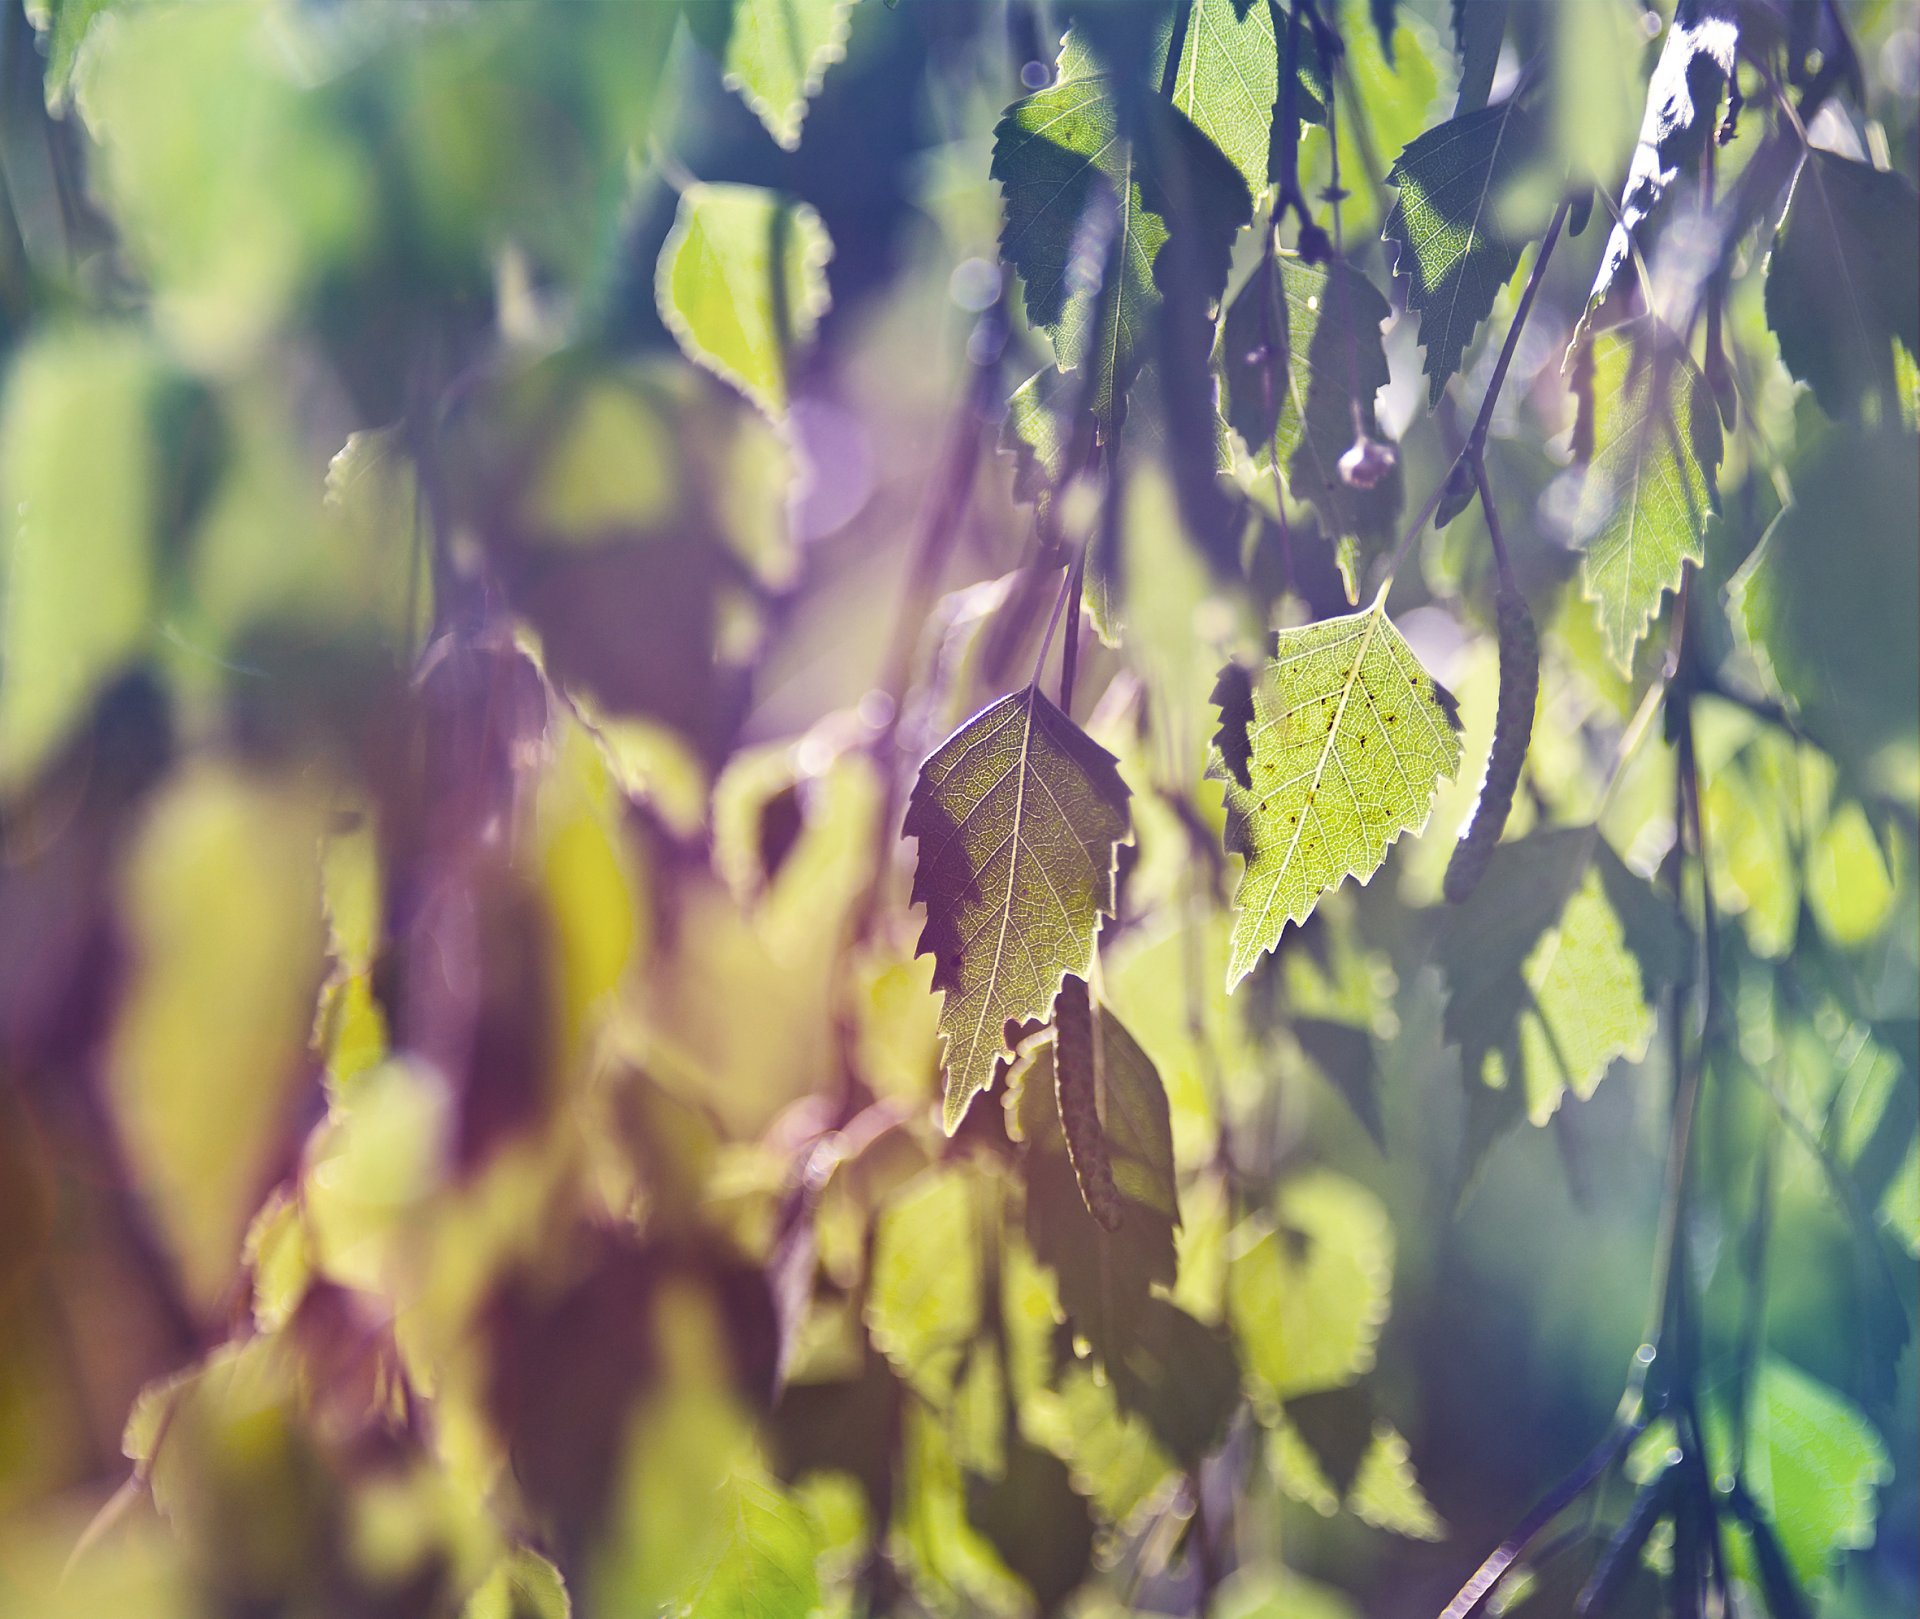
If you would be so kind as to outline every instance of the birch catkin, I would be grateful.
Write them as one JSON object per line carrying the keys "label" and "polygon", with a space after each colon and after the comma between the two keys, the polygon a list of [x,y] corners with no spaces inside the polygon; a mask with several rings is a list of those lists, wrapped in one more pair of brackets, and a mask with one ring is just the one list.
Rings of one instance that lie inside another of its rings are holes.
{"label": "birch catkin", "polygon": [[1496,597],[1499,662],[1499,689],[1494,736],[1482,790],[1472,818],[1454,850],[1444,880],[1445,899],[1460,904],[1470,896],[1482,878],[1507,821],[1530,739],[1540,679],[1537,632],[1520,594],[1503,586]]}
{"label": "birch catkin", "polygon": [[1056,999],[1054,1067],[1058,1105],[1069,1156],[1087,1210],[1109,1232],[1121,1225],[1122,1205],[1112,1174],[1105,1133],[1097,1105],[1097,1049],[1092,1007],[1087,983],[1078,977],[1067,976]]}

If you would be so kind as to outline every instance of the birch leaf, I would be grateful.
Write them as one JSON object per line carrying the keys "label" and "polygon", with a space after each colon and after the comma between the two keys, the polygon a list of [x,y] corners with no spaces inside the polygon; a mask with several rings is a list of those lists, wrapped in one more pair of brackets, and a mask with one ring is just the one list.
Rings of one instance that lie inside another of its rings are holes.
{"label": "birch leaf", "polygon": [[1574,442],[1592,444],[1592,457],[1580,493],[1574,529],[1586,548],[1581,577],[1584,596],[1596,603],[1609,652],[1619,669],[1630,670],[1634,653],[1665,593],[1678,587],[1685,562],[1703,562],[1706,524],[1716,510],[1715,474],[1723,451],[1717,408],[1707,382],[1678,343],[1648,318],[1602,333],[1593,342],[1593,387],[1583,398]]}
{"label": "birch leaf", "polygon": [[1400,190],[1382,233],[1394,251],[1394,272],[1409,278],[1407,306],[1420,315],[1420,340],[1426,355],[1430,407],[1437,403],[1475,331],[1490,312],[1496,295],[1517,269],[1524,243],[1505,234],[1498,220],[1502,193],[1540,146],[1539,121],[1511,97],[1500,104],[1454,118],[1410,142],[1385,177]]}
{"label": "birch leaf", "polygon": [[735,387],[777,423],[784,418],[788,400],[789,361],[793,351],[810,340],[830,302],[825,270],[833,249],[825,228],[813,208],[754,185],[688,185],[658,261],[655,287],[659,313],[685,354]]}
{"label": "birch leaf", "polygon": [[723,56],[723,83],[738,94],[783,149],[797,150],[810,101],[819,92],[828,69],[844,58],[854,0],[734,0]]}
{"label": "birch leaf", "polygon": [[1268,661],[1255,681],[1224,675],[1213,696],[1223,716],[1209,773],[1226,780],[1226,848],[1244,857],[1227,977],[1231,990],[1276,943],[1288,922],[1304,921],[1324,892],[1351,876],[1368,881],[1400,834],[1424,827],[1438,782],[1458,770],[1461,754],[1455,701],[1424,669],[1386,615],[1384,590],[1369,609],[1276,633]]}
{"label": "birch leaf", "polygon": [[912,899],[928,910],[918,952],[935,956],[934,988],[945,992],[940,1019],[946,1082],[944,1120],[948,1133],[956,1129],[972,1096],[987,1086],[1006,1047],[1005,1025],[1048,1016],[1066,974],[1089,975],[1101,916],[1113,914],[1116,846],[1131,839],[1127,790],[1113,758],[1031,685],[994,702],[959,728],[922,766],[908,805],[902,833],[920,840]]}

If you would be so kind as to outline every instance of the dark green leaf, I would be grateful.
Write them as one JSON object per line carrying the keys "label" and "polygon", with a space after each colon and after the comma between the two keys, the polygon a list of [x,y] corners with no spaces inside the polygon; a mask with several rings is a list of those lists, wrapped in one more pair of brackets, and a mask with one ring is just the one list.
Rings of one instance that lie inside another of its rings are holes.
{"label": "dark green leaf", "polygon": [[1877,396],[1891,417],[1897,404],[1893,344],[1898,340],[1910,356],[1920,355],[1920,256],[1910,249],[1920,237],[1920,196],[1907,178],[1814,148],[1804,159],[1768,263],[1765,298],[1768,323],[1778,339],[1782,361],[1796,378],[1809,384],[1825,412],[1837,418],[1858,418],[1866,397]]}

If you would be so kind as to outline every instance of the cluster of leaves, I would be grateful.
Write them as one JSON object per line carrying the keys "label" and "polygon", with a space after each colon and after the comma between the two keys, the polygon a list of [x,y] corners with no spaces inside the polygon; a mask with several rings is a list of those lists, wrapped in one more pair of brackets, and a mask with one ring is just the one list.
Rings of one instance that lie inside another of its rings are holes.
{"label": "cluster of leaves", "polygon": [[[1267,1611],[1341,1618],[1366,1599],[1629,1613],[1658,1585],[1676,1615],[1897,1598],[1900,1570],[1864,1565],[1912,1406],[1899,1392],[1920,1250],[1920,635],[1920,285],[1912,91],[1870,90],[1851,22],[1831,0],[1680,0],[1651,62],[1631,4],[1453,0],[1451,53],[1412,6],[1193,0],[888,10],[841,0],[342,8],[160,0],[29,0],[0,19],[0,498],[0,1441],[0,1593],[6,1612],[458,1614]],[[1576,1183],[1588,1172],[1570,1117],[1612,1071],[1634,1076],[1617,1146],[1665,1189],[1633,1277],[1655,1300],[1600,1447],[1507,1535],[1477,1459],[1430,1448],[1432,1377],[1374,1374],[1394,1311],[1430,1323],[1451,1277],[1431,1230],[1550,1129]],[[920,101],[955,119],[936,276],[971,317],[957,407],[923,495],[889,632],[868,584],[833,607],[799,492],[850,473],[820,421],[860,291],[913,284],[829,177],[851,150],[904,169]],[[843,709],[779,721],[805,628],[890,649]],[[809,168],[839,89],[880,106],[903,75],[916,97]],[[1616,223],[1591,279],[1556,280],[1599,189]],[[752,163],[709,138],[736,113]]]}

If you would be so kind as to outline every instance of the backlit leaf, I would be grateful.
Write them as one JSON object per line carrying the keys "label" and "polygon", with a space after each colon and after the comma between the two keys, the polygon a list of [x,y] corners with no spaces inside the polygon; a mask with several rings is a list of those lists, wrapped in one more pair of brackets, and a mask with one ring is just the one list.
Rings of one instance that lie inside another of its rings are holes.
{"label": "backlit leaf", "polygon": [[774,192],[754,186],[698,184],[686,187],[658,262],[655,289],[661,317],[688,357],[730,382],[777,422],[786,415],[791,354],[811,338],[830,301],[825,272],[833,248],[824,226],[810,205],[786,200]]}
{"label": "backlit leaf", "polygon": [[1343,262],[1318,268],[1286,254],[1263,259],[1227,307],[1220,338],[1226,419],[1252,450],[1256,468],[1280,462],[1295,498],[1314,504],[1331,535],[1356,537],[1376,548],[1390,538],[1402,497],[1402,476],[1397,463],[1384,479],[1367,490],[1349,485],[1339,472],[1339,461],[1360,431],[1379,438],[1374,399],[1389,377],[1381,330],[1391,313],[1386,301],[1362,273]]}
{"label": "backlit leaf", "polygon": [[1534,1124],[1545,1124],[1567,1091],[1589,1097],[1615,1059],[1644,1057],[1656,1024],[1651,999],[1680,969],[1682,944],[1677,922],[1663,897],[1624,867],[1594,828],[1555,828],[1498,846],[1480,888],[1448,918],[1439,957],[1450,993],[1444,1020],[1448,1038],[1460,1048],[1470,1082],[1506,1090]]}
{"label": "backlit leaf", "polygon": [[830,67],[843,59],[854,0],[733,0],[723,60],[725,85],[738,93],[783,148],[797,150],[809,102],[818,92]]}
{"label": "backlit leaf", "polygon": [[1872,1546],[1875,1536],[1875,1492],[1892,1480],[1892,1467],[1883,1443],[1863,1414],[1841,1395],[1778,1356],[1769,1356],[1760,1366],[1751,1394],[1752,1441],[1745,1478],[1756,1502],[1773,1525],[1781,1548],[1803,1587],[1821,1584],[1838,1553]]}
{"label": "backlit leaf", "polygon": [[153,355],[135,337],[104,331],[73,331],[44,338],[13,362],[0,427],[0,471],[9,510],[0,539],[0,783],[13,787],[32,774],[106,682],[139,650],[146,636],[154,577],[154,484],[160,471],[148,417],[159,375]]}
{"label": "backlit leaf", "polygon": [[1503,192],[1535,153],[1540,137],[1537,119],[1513,97],[1498,105],[1456,117],[1410,142],[1385,177],[1400,190],[1382,233],[1392,248],[1395,273],[1408,277],[1407,307],[1420,315],[1420,340],[1425,351],[1430,405],[1437,403],[1475,331],[1491,311],[1495,296],[1516,270],[1524,243],[1509,238],[1498,221]]}
{"label": "backlit leaf", "polygon": [[1575,439],[1593,446],[1574,524],[1584,548],[1582,592],[1596,604],[1608,648],[1617,666],[1625,672],[1664,594],[1678,587],[1685,562],[1701,563],[1708,519],[1718,511],[1715,475],[1723,452],[1718,410],[1705,380],[1682,347],[1650,319],[1599,334],[1593,341],[1593,377]]}
{"label": "backlit leaf", "polygon": [[1228,1273],[1228,1314],[1246,1368],[1279,1400],[1344,1387],[1373,1366],[1376,1341],[1388,1313],[1393,1269],[1393,1234],[1384,1207],[1365,1186],[1327,1171],[1315,1170],[1282,1186],[1270,1214],[1242,1228]]}
{"label": "backlit leaf", "polygon": [[1436,785],[1459,767],[1458,721],[1452,697],[1424,670],[1385,613],[1385,591],[1368,610],[1277,633],[1259,678],[1215,688],[1222,721],[1210,773],[1226,781],[1226,848],[1244,858],[1227,980],[1231,990],[1277,942],[1287,923],[1305,920],[1323,893],[1351,876],[1367,881],[1401,833],[1424,827]]}
{"label": "backlit leaf", "polygon": [[1421,1488],[1410,1459],[1408,1443],[1390,1423],[1377,1422],[1348,1494],[1346,1504],[1364,1523],[1413,1539],[1435,1541],[1446,1538],[1447,1529]]}
{"label": "backlit leaf", "polygon": [[[1059,58],[1060,82],[1011,105],[996,127],[992,173],[1001,186],[1005,209],[1000,251],[1021,277],[1028,320],[1048,334],[1061,368],[1094,367],[1089,405],[1108,429],[1120,414],[1125,393],[1150,351],[1149,322],[1160,301],[1159,260],[1175,228],[1191,233],[1177,257],[1202,285],[1185,290],[1205,295],[1224,284],[1233,234],[1250,216],[1251,194],[1225,157],[1181,112],[1120,82],[1071,34]],[[1122,99],[1135,95],[1140,127],[1123,129]]]}
{"label": "backlit leaf", "polygon": [[1116,846],[1129,840],[1128,791],[1113,759],[1031,685],[996,701],[959,728],[923,765],[909,800],[902,834],[920,840],[912,898],[928,911],[918,950],[935,957],[934,987],[944,992],[941,1020],[946,1086],[944,1117],[949,1134],[957,1127],[973,1094],[987,1086],[1004,1051],[1006,1023],[1047,1018],[1065,975],[1088,976],[1101,916],[1113,914]]}

